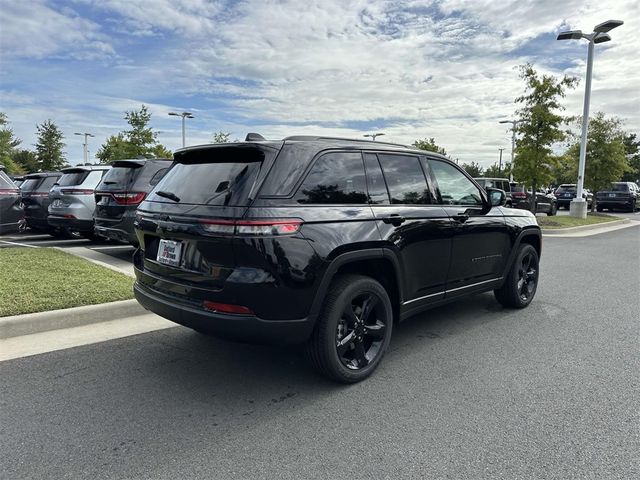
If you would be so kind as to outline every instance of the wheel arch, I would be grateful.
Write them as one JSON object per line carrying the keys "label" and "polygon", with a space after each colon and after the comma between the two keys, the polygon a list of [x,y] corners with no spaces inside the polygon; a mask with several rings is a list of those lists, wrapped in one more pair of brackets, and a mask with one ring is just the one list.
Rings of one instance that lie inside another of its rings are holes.
{"label": "wheel arch", "polygon": [[508,261],[506,262],[505,269],[503,273],[503,278],[506,278],[511,268],[516,256],[516,254],[521,244],[530,244],[535,248],[539,258],[541,257],[542,241],[542,235],[539,227],[537,228],[525,228],[520,232],[513,243],[513,246],[510,253]]}

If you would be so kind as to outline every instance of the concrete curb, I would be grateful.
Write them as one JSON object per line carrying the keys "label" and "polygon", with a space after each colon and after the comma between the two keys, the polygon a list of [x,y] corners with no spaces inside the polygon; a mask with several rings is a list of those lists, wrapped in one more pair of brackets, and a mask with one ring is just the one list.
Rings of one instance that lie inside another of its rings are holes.
{"label": "concrete curb", "polygon": [[121,319],[133,316],[143,315],[149,313],[134,299],[133,299],[102,304],[83,306],[66,309],[4,317],[0,317],[0,339],[8,338],[66,328],[70,328],[97,323]]}
{"label": "concrete curb", "polygon": [[596,224],[565,228],[551,229],[542,228],[542,234],[559,234],[579,232],[584,231],[593,230],[616,226],[623,224],[630,223],[632,220],[625,218],[624,219],[607,222],[598,223]]}

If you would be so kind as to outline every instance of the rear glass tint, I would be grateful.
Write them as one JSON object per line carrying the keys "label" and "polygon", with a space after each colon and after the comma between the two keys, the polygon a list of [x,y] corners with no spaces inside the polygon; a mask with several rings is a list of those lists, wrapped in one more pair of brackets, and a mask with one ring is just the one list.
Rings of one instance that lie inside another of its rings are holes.
{"label": "rear glass tint", "polygon": [[38,185],[41,181],[43,179],[39,178],[30,178],[25,180],[23,184],[21,186],[21,190],[26,192],[35,190]]}
{"label": "rear glass tint", "polygon": [[628,184],[620,183],[614,183],[613,185],[612,183],[611,190],[614,191],[627,192],[629,191],[629,187]]}
{"label": "rear glass tint", "polygon": [[565,187],[561,186],[555,191],[558,193],[575,193],[576,191],[576,187],[572,186]]}
{"label": "rear glass tint", "polygon": [[87,171],[82,171],[84,172],[65,173],[59,178],[57,183],[61,186],[71,186],[80,185],[88,175],[90,173]]}
{"label": "rear glass tint", "polygon": [[178,163],[161,179],[148,200],[159,202],[171,202],[173,201],[154,193],[160,191],[170,193],[178,197],[181,204],[246,206],[251,201],[249,197],[262,163],[258,161],[238,161],[242,158],[230,158],[229,162],[219,161],[208,163]]}
{"label": "rear glass tint", "polygon": [[101,186],[108,188],[118,187],[123,188],[129,187],[135,180],[139,171],[143,168],[139,167],[137,168],[127,167],[114,167],[107,172],[103,179]]}
{"label": "rear glass tint", "polygon": [[3,189],[15,189],[16,187],[14,183],[11,180],[4,172],[0,171],[0,188]]}
{"label": "rear glass tint", "polygon": [[424,174],[419,162],[418,157],[410,156],[383,154],[378,154],[378,158],[382,167],[391,199],[391,204],[427,204],[431,203],[430,195]]}
{"label": "rear glass tint", "polygon": [[52,177],[47,177],[42,180],[42,181],[36,188],[37,191],[49,191],[58,180],[61,177],[57,177],[51,176]]}

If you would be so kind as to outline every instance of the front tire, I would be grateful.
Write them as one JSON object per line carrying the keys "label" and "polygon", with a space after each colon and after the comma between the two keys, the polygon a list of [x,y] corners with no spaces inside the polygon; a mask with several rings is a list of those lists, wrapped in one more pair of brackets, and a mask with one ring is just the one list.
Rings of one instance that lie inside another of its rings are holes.
{"label": "front tire", "polygon": [[558,209],[557,204],[553,203],[551,203],[549,212],[547,212],[547,216],[555,216],[556,214]]}
{"label": "front tire", "polygon": [[522,244],[519,248],[513,263],[505,281],[501,288],[494,290],[494,294],[498,302],[506,307],[515,308],[523,308],[529,305],[535,296],[539,275],[539,260],[538,253],[532,245],[528,244]]}
{"label": "front tire", "polygon": [[313,333],[307,345],[307,353],[312,364],[319,373],[335,381],[347,384],[359,382],[367,377],[377,368],[390,342],[393,324],[393,312],[389,297],[383,286],[372,278],[359,275],[342,275],[333,280],[325,299],[323,309],[318,319]]}

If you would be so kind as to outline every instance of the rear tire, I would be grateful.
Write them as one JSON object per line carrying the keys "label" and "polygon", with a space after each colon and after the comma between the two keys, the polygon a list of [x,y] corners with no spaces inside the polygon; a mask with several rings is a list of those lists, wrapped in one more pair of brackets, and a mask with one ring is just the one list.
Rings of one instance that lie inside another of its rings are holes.
{"label": "rear tire", "polygon": [[393,313],[389,296],[380,283],[370,277],[349,274],[336,277],[333,281],[324,300],[324,307],[318,319],[313,333],[307,344],[307,354],[314,368],[324,376],[338,382],[347,384],[359,382],[369,376],[377,367],[382,359],[390,341],[393,323]]}
{"label": "rear tire", "polygon": [[503,286],[493,291],[498,302],[506,307],[513,308],[523,308],[529,305],[535,296],[539,275],[539,258],[537,252],[533,246],[529,244],[522,244],[519,248],[513,263],[505,280]]}
{"label": "rear tire", "polygon": [[557,204],[553,203],[551,203],[549,212],[547,212],[547,216],[555,216],[556,214],[558,209]]}

